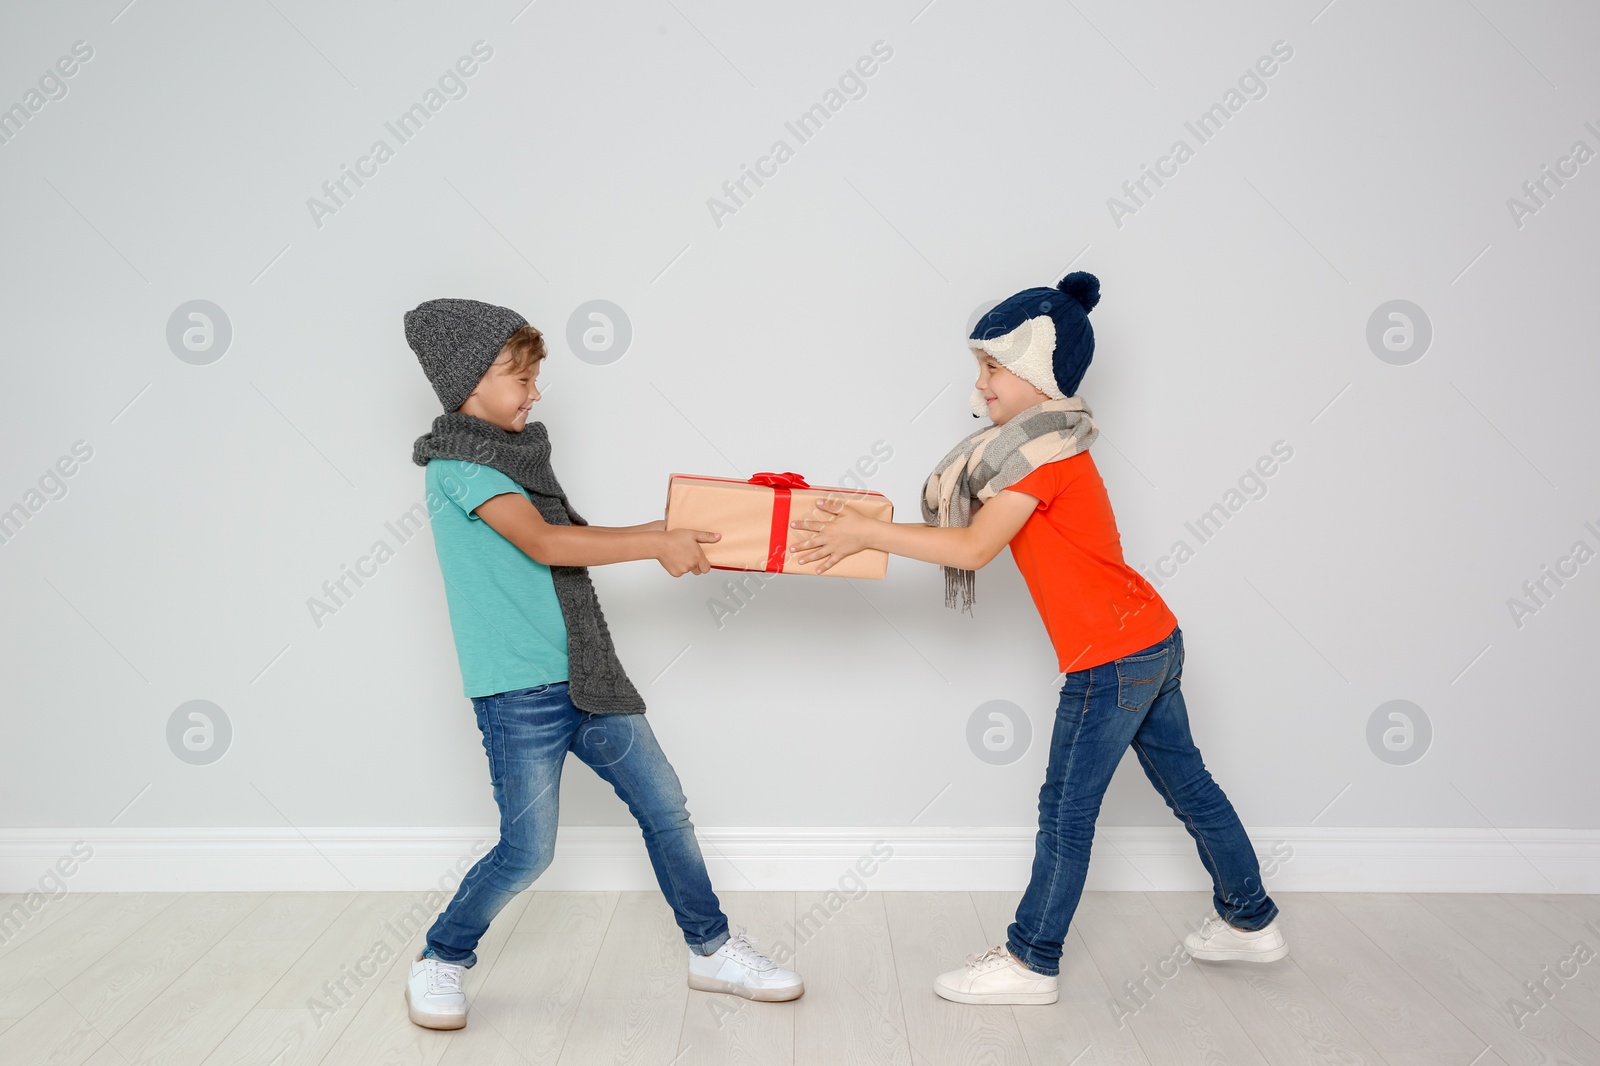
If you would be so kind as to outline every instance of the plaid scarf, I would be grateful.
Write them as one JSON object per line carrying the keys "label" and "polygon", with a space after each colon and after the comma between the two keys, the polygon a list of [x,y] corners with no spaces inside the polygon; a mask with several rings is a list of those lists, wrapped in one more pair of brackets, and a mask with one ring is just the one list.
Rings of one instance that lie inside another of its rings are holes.
{"label": "plaid scarf", "polygon": [[[960,442],[943,458],[927,479],[922,502],[923,519],[928,525],[966,527],[972,522],[973,501],[986,501],[1043,465],[1085,451],[1100,432],[1087,403],[1075,395],[1060,399],[1047,399],[1015,415],[1009,421],[973,432]],[[961,594],[961,609],[970,612],[975,596],[975,571],[945,566],[945,606],[955,608],[958,590]]]}

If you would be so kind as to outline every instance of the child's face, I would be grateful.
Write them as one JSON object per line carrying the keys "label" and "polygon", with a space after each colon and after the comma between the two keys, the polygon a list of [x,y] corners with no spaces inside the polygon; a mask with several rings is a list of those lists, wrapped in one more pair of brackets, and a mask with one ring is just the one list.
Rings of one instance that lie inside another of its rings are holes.
{"label": "child's face", "polygon": [[978,374],[975,385],[987,400],[988,415],[995,424],[1003,424],[1019,413],[1050,397],[1032,384],[1004,367],[991,354],[974,349],[978,364]]}
{"label": "child's face", "polygon": [[512,373],[510,355],[503,349],[459,410],[483,419],[509,432],[521,432],[525,427],[532,404],[541,398],[535,382],[544,359],[537,360],[527,369]]}

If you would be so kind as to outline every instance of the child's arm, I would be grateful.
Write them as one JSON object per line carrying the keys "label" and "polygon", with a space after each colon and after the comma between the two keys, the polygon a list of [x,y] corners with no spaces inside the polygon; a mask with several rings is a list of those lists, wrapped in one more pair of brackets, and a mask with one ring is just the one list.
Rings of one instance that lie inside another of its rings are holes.
{"label": "child's arm", "polygon": [[666,528],[664,519],[623,527],[598,526],[590,524],[587,528],[610,532],[635,532],[664,531]]}
{"label": "child's arm", "polygon": [[475,508],[474,513],[535,561],[550,566],[590,566],[655,558],[674,578],[688,572],[709,573],[710,566],[699,543],[716,541],[721,534],[685,529],[666,531],[649,522],[640,527],[615,529],[586,526],[561,526],[548,524],[529,500],[517,492],[495,495]]}
{"label": "child's arm", "polygon": [[977,510],[969,527],[940,527],[917,523],[894,523],[871,518],[841,501],[822,501],[817,506],[838,516],[825,520],[795,520],[791,527],[816,531],[813,536],[790,549],[797,563],[805,564],[821,560],[816,572],[820,574],[842,559],[863,549],[875,549],[940,565],[976,570],[990,562],[1024,525],[1037,506],[1039,498],[1009,488],[998,493]]}

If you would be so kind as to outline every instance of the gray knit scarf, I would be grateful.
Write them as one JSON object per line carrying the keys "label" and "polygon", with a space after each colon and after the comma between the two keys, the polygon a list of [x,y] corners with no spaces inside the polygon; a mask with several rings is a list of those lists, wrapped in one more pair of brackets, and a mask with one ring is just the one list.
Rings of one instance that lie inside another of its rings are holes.
{"label": "gray knit scarf", "polygon": [[[1046,400],[1015,415],[1006,422],[975,431],[960,442],[944,457],[927,479],[922,502],[923,519],[929,525],[967,527],[972,523],[973,500],[985,501],[1047,463],[1072,456],[1087,449],[1100,432],[1088,405],[1077,395]],[[946,607],[955,607],[958,590],[961,595],[961,609],[970,612],[975,598],[975,571],[946,566],[944,570]]]}
{"label": "gray knit scarf", "polygon": [[[528,491],[539,514],[551,525],[588,525],[572,508],[556,478],[550,462],[551,445],[544,424],[530,421],[520,433],[507,431],[483,419],[457,410],[436,416],[430,432],[415,440],[412,462],[424,467],[431,458],[458,459],[496,468]],[[642,713],[646,706],[619,661],[586,566],[552,566],[550,570],[567,631],[570,679],[569,695],[576,708],[595,714]]]}

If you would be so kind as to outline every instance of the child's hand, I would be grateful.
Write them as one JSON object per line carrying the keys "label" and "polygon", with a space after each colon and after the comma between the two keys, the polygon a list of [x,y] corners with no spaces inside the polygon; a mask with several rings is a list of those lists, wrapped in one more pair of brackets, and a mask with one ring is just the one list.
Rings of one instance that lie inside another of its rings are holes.
{"label": "child's hand", "polygon": [[843,501],[824,498],[816,504],[818,509],[835,516],[820,520],[795,520],[790,523],[792,528],[812,530],[814,535],[789,549],[800,565],[822,560],[815,572],[821,574],[844,558],[866,548],[875,520],[866,516]]}
{"label": "child's hand", "polygon": [[671,576],[678,577],[691,571],[697,574],[708,573],[711,567],[700,544],[714,542],[721,538],[719,533],[688,529],[664,531],[663,547],[657,556],[658,560]]}
{"label": "child's hand", "polygon": [[665,519],[655,520],[655,521],[643,524],[638,528],[642,531],[649,532],[661,532],[666,530],[666,524]]}

